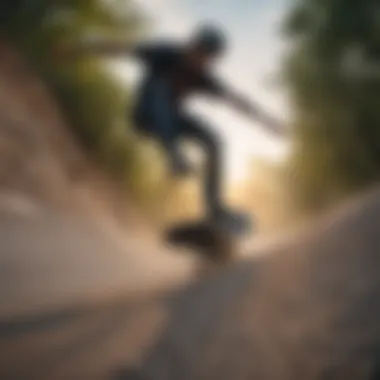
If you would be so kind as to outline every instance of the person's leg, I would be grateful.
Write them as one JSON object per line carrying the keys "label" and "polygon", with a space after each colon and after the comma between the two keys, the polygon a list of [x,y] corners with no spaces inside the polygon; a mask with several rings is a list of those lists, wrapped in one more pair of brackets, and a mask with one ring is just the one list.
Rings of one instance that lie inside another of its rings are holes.
{"label": "person's leg", "polygon": [[188,164],[181,153],[179,143],[180,130],[182,128],[178,113],[172,98],[170,87],[163,80],[157,79],[152,79],[147,84],[143,91],[138,108],[138,118],[146,125],[145,129],[149,131],[148,133],[159,141],[165,149],[171,170],[176,175],[186,175],[190,169]]}
{"label": "person's leg", "polygon": [[207,214],[213,217],[222,207],[221,195],[222,189],[222,164],[221,143],[219,137],[215,134],[200,120],[199,120],[186,116],[182,118],[182,137],[193,139],[203,148],[206,154],[206,177],[204,181],[204,198]]}
{"label": "person's leg", "polygon": [[148,78],[143,84],[139,92],[135,113],[135,122],[144,130],[149,131],[152,135],[161,139],[166,144],[170,144],[175,140],[178,128],[176,124],[177,120],[174,110],[170,88],[164,81],[158,78]]}
{"label": "person's leg", "polygon": [[182,118],[182,137],[187,137],[196,140],[204,149],[206,153],[206,176],[204,184],[204,198],[207,217],[211,219],[212,223],[217,225],[229,232],[233,232],[240,233],[249,230],[251,230],[252,226],[250,218],[244,214],[235,212],[226,207],[222,200],[222,145],[218,136],[213,133],[203,122],[186,116]]}

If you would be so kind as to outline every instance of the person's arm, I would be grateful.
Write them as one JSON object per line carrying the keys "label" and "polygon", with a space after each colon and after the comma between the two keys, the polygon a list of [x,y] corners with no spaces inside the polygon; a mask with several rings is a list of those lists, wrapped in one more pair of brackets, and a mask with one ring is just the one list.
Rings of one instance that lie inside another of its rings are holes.
{"label": "person's arm", "polygon": [[203,90],[212,95],[222,99],[231,105],[240,112],[252,119],[261,123],[274,134],[283,135],[285,132],[283,126],[274,118],[257,105],[249,101],[244,97],[232,91],[223,83],[212,75],[206,74],[201,78],[201,82]]}
{"label": "person's arm", "polygon": [[135,52],[136,47],[131,45],[127,45],[126,43],[122,43],[113,41],[90,41],[86,42],[83,42],[74,48],[74,51],[84,54],[90,54],[104,56],[118,56],[132,54]]}
{"label": "person's arm", "polygon": [[117,56],[131,54],[135,54],[136,47],[128,44],[119,42],[104,40],[86,40],[71,44],[62,44],[58,46],[54,50],[54,56],[65,59],[66,58],[73,58],[88,55],[111,56]]}
{"label": "person's arm", "polygon": [[55,56],[61,58],[73,58],[86,55],[93,55],[111,57],[125,56],[126,55],[144,60],[150,60],[160,53],[162,49],[160,44],[152,43],[139,44],[100,39],[81,40],[75,44],[64,44],[57,46],[54,52]]}
{"label": "person's arm", "polygon": [[236,109],[240,112],[251,118],[255,121],[259,122],[273,133],[281,136],[285,133],[284,128],[278,120],[277,120],[258,105],[255,103],[251,102],[244,97],[240,95],[230,91],[224,91],[223,98]]}

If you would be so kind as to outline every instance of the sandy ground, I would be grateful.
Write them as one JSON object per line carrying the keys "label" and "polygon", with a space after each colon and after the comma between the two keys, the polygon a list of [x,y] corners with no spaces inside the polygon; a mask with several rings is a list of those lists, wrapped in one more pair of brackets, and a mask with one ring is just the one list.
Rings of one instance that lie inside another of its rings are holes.
{"label": "sandy ground", "polygon": [[135,231],[125,235],[87,218],[51,211],[23,201],[7,198],[0,210],[0,357],[0,379],[65,379],[107,378],[110,372],[129,363],[136,363],[144,346],[153,339],[165,313],[165,295],[172,289],[177,289],[191,280],[195,266],[194,260],[189,256],[175,254],[145,234],[145,239]]}

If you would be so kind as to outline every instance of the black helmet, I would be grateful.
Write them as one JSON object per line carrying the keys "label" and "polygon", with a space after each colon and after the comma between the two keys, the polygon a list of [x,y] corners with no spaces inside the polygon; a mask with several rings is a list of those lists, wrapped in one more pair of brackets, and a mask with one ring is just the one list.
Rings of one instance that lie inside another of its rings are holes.
{"label": "black helmet", "polygon": [[203,50],[208,53],[217,54],[222,53],[226,48],[227,43],[225,34],[221,30],[216,27],[210,25],[206,25],[199,28],[195,34],[192,39],[192,45]]}

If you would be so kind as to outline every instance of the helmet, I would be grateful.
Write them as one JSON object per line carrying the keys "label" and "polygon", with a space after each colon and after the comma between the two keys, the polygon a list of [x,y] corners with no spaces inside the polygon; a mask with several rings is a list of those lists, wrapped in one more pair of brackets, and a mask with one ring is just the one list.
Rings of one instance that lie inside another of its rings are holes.
{"label": "helmet", "polygon": [[227,43],[225,35],[221,30],[216,27],[208,25],[200,27],[193,37],[192,41],[192,45],[205,51],[206,52],[216,54],[222,53],[226,48]]}

